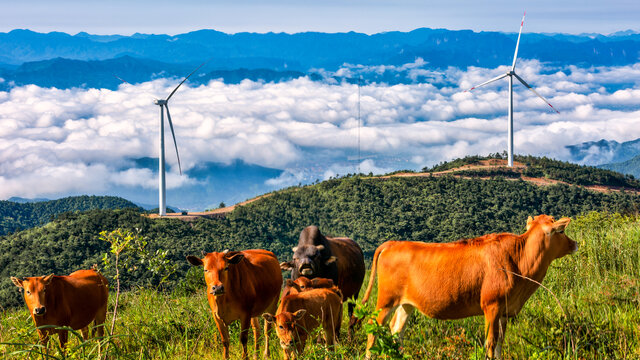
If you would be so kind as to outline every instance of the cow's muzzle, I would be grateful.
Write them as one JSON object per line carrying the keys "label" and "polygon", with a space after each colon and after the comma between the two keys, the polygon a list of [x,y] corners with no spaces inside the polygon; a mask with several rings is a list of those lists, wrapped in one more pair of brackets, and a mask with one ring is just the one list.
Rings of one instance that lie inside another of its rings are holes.
{"label": "cow's muzzle", "polygon": [[45,314],[46,313],[46,309],[43,305],[42,307],[38,307],[34,309],[33,313],[35,314],[33,315],[41,316]]}
{"label": "cow's muzzle", "polygon": [[313,275],[313,269],[310,267],[305,267],[300,269],[300,274],[308,277]]}
{"label": "cow's muzzle", "polygon": [[218,296],[223,295],[225,294],[225,290],[223,285],[215,285],[211,287],[210,295],[211,294],[215,295],[213,296]]}

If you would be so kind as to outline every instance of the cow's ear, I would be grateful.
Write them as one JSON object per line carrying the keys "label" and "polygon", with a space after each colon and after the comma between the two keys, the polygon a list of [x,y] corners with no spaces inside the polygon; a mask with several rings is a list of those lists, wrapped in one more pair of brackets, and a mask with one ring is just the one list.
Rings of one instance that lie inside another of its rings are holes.
{"label": "cow's ear", "polygon": [[271,314],[267,313],[263,313],[262,316],[265,320],[266,322],[275,323],[275,317]]}
{"label": "cow's ear", "polygon": [[302,289],[299,284],[295,283],[293,280],[289,279],[287,279],[286,283],[286,287],[287,286],[294,289],[299,292],[302,292]]}
{"label": "cow's ear", "polygon": [[328,265],[337,261],[337,258],[335,256],[331,256],[330,258],[325,261],[325,265]]}
{"label": "cow's ear", "polygon": [[189,263],[194,266],[201,266],[203,265],[203,261],[199,258],[195,256],[191,255],[190,255],[186,257],[186,258]]}
{"label": "cow's ear", "polygon": [[281,265],[280,266],[281,270],[285,271],[289,271],[293,269],[293,264],[290,262],[283,262],[279,264]]}
{"label": "cow's ear", "polygon": [[305,309],[301,309],[293,313],[295,320],[299,320],[306,314],[306,310]]}
{"label": "cow's ear", "polygon": [[238,252],[227,258],[227,261],[231,264],[237,264],[245,257],[243,253]]}
{"label": "cow's ear", "polygon": [[321,244],[319,245],[316,246],[316,247],[318,251],[321,251],[325,249],[325,246]]}
{"label": "cow's ear", "polygon": [[560,233],[565,231],[566,226],[570,223],[571,219],[567,217],[565,217],[557,221],[552,224],[552,233]]}
{"label": "cow's ear", "polygon": [[23,281],[15,277],[11,277],[11,280],[15,286],[20,287],[18,288],[23,288]]}
{"label": "cow's ear", "polygon": [[533,222],[533,219],[530,215],[527,220],[526,228],[527,232],[531,227]]}
{"label": "cow's ear", "polygon": [[44,286],[49,285],[49,284],[53,278],[54,274],[50,274],[46,276],[43,276],[42,279],[44,283],[46,285]]}

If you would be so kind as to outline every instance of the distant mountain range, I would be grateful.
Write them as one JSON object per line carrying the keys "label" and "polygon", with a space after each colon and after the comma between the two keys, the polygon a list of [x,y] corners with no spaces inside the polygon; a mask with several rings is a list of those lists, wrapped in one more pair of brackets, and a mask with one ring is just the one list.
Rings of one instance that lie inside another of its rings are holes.
{"label": "distant mountain range", "polygon": [[[98,87],[115,88],[120,82],[114,75],[132,83],[146,81],[160,77],[182,77],[202,61],[211,59],[192,80],[202,83],[212,79],[222,78],[226,82],[237,82],[243,79],[278,81],[309,75],[318,79],[321,69],[333,71],[346,64],[398,66],[414,62],[418,57],[425,60],[424,69],[477,66],[493,68],[511,61],[517,35],[497,32],[479,32],[421,28],[410,32],[388,32],[370,35],[352,32],[346,33],[246,33],[228,34],[212,30],[201,30],[175,36],[136,34],[131,36],[52,33],[39,33],[26,30],[14,30],[8,33],[0,33],[0,75],[5,81],[0,84],[6,89],[16,85],[32,84],[62,88],[77,87]],[[609,35],[523,34],[520,58],[533,58],[558,65],[595,66],[625,65],[637,62],[640,49],[640,35],[631,31]],[[372,73],[364,80],[402,83],[429,80]]]}
{"label": "distant mountain range", "polygon": [[[268,168],[245,163],[239,159],[229,164],[215,163],[202,163],[184,173],[193,181],[178,188],[167,188],[167,204],[176,210],[200,211],[206,209],[217,208],[221,201],[228,205],[244,201],[255,196],[278,189],[281,186],[265,184],[267,180],[276,178],[282,174],[282,170]],[[138,204],[146,209],[156,208],[158,203],[158,192],[157,188],[150,189],[141,187],[122,186],[110,189],[107,193],[115,193]],[[156,175],[158,171],[158,158],[145,158],[131,160],[130,168],[139,169],[147,169]],[[171,169],[167,163],[167,171]]]}
{"label": "distant mountain range", "polygon": [[640,138],[622,143],[612,140],[608,140],[602,139],[598,141],[587,142],[575,145],[567,146],[570,152],[573,161],[591,165],[599,165],[607,163],[617,163],[626,161],[640,154]]}
{"label": "distant mountain range", "polygon": [[598,141],[592,141],[570,146],[567,146],[570,152],[572,161],[585,164],[592,165],[602,168],[616,171],[625,174],[632,175],[637,178],[640,178],[640,138],[622,143],[612,140],[608,140],[602,139]]}

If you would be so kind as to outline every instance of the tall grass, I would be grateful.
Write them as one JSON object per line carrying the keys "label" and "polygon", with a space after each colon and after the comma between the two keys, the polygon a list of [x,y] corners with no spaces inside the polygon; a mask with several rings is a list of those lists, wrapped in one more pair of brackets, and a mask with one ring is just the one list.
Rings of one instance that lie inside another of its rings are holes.
{"label": "tall grass", "polygon": [[[579,252],[553,262],[543,283],[554,295],[541,288],[530,298],[519,315],[509,321],[503,353],[505,359],[640,359],[640,223],[637,218],[598,213],[593,213],[573,220],[566,233],[580,244]],[[51,359],[94,359],[98,357],[97,344],[102,341],[103,354],[112,359],[221,359],[222,347],[203,290],[190,295],[186,292],[167,294],[147,289],[139,289],[122,294],[114,336],[85,342],[78,336],[71,336],[66,353],[52,345],[58,338],[50,340]],[[404,353],[416,359],[484,359],[484,326],[482,317],[451,321],[432,320],[416,312],[409,321],[403,343]],[[26,309],[1,310],[0,327],[0,358],[7,359],[39,358],[42,348],[37,345],[37,334]],[[319,344],[308,343],[304,359],[324,359],[327,355],[333,359],[363,358],[367,336],[361,328],[350,343],[346,339],[346,314],[341,343],[331,350]],[[240,358],[239,327],[237,322],[231,326],[231,358]],[[272,333],[270,346],[273,359],[282,359],[277,337]],[[253,339],[250,333],[249,347],[251,356]],[[561,309],[553,295],[563,304]],[[369,308],[376,300],[370,299]]]}

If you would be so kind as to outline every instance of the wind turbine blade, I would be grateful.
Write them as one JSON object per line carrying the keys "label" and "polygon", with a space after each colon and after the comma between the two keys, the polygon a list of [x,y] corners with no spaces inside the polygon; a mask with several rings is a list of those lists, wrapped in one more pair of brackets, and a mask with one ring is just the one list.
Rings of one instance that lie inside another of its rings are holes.
{"label": "wind turbine blade", "polygon": [[131,84],[125,80],[124,80],[118,76],[114,74],[112,74],[115,78],[119,80],[123,83],[127,84]]}
{"label": "wind turbine blade", "polygon": [[487,81],[473,87],[469,89],[464,91],[465,92],[467,92],[495,81],[499,80],[509,75],[505,73]]}
{"label": "wind turbine blade", "polygon": [[513,59],[512,70],[513,72],[515,69],[519,45],[521,34],[523,28],[524,20],[526,15],[526,11],[525,11],[522,19],[518,37]]}
{"label": "wind turbine blade", "polygon": [[559,114],[559,111],[554,108],[550,103],[549,101],[548,101],[537,92],[519,76],[515,73],[512,74],[525,86],[540,98],[552,108],[555,112]]}
{"label": "wind turbine blade", "polygon": [[207,60],[201,64],[188,75],[178,84],[166,99],[167,102],[183,83],[198,70],[212,59],[209,59]]}
{"label": "wind turbine blade", "polygon": [[181,165],[178,150],[176,139],[172,122],[168,107],[169,106],[165,103],[164,107],[165,106],[167,114],[168,122],[170,126],[171,132],[173,139],[175,147],[178,163],[181,176],[182,174],[181,169]]}

